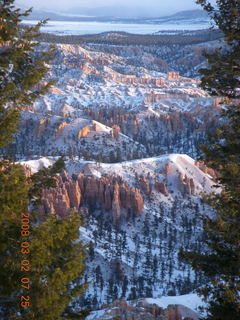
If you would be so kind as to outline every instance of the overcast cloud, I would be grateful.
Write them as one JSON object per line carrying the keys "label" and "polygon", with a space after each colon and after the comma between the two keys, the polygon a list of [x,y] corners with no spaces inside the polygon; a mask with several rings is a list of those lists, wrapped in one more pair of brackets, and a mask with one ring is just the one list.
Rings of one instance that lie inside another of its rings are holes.
{"label": "overcast cloud", "polygon": [[40,9],[54,11],[63,11],[68,10],[74,8],[92,8],[112,6],[121,6],[142,7],[151,12],[156,13],[156,10],[163,14],[174,13],[178,11],[200,8],[200,6],[195,4],[195,0],[129,0],[67,0],[17,0],[18,5],[26,7],[33,7],[36,9]]}

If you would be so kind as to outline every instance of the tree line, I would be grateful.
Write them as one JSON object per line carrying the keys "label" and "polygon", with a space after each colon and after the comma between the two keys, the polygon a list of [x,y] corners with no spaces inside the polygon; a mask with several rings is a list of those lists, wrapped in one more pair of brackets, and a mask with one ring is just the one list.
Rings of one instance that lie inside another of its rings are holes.
{"label": "tree line", "polygon": [[[62,220],[57,216],[40,216],[37,207],[41,200],[41,188],[56,187],[55,177],[64,167],[63,159],[59,159],[52,167],[43,169],[32,175],[27,176],[23,166],[6,157],[0,159],[0,248],[1,252],[0,265],[0,318],[5,320],[20,319],[36,319],[41,320],[71,319],[76,316],[72,304],[83,292],[86,286],[81,280],[84,270],[85,246],[79,239],[79,229],[83,222],[81,215],[76,212]],[[52,83],[45,84],[41,81],[49,70],[46,63],[50,61],[53,54],[52,48],[38,55],[34,55],[38,40],[39,30],[43,23],[40,23],[33,27],[22,29],[20,24],[23,17],[28,16],[31,10],[22,13],[14,4],[14,0],[5,0],[0,2],[0,19],[1,23],[0,34],[0,149],[4,148],[13,141],[21,118],[21,111],[24,106],[33,104],[36,99],[47,91]]]}

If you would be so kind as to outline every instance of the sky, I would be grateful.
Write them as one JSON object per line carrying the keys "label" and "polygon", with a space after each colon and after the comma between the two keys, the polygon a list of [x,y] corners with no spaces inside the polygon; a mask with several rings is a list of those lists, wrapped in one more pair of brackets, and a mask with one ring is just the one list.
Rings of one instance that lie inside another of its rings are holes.
{"label": "sky", "polygon": [[108,7],[112,7],[114,6],[119,7],[123,7],[127,6],[139,8],[144,9],[149,12],[156,13],[156,11],[162,14],[170,14],[179,11],[189,10],[194,9],[200,9],[200,5],[196,5],[195,0],[66,0],[19,0],[15,2],[21,6],[28,7],[34,7],[35,9],[39,9],[53,11],[63,11],[69,10],[75,8],[87,8]]}

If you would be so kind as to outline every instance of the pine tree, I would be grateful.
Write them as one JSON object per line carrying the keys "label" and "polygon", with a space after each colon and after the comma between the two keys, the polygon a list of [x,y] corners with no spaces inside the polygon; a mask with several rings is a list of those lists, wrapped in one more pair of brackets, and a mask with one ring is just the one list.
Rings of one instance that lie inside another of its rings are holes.
{"label": "pine tree", "polygon": [[207,320],[235,320],[240,319],[240,204],[240,108],[239,100],[240,76],[240,2],[236,0],[216,0],[217,9],[207,1],[203,0],[196,1],[207,11],[224,35],[225,43],[223,47],[205,55],[208,60],[208,68],[201,70],[202,76],[202,87],[214,95],[227,98],[221,116],[223,124],[217,130],[215,134],[210,137],[209,145],[203,148],[207,164],[216,170],[218,174],[218,184],[223,190],[218,194],[213,194],[207,197],[207,201],[215,210],[216,216],[206,217],[204,223],[204,233],[205,243],[208,248],[206,252],[182,252],[181,257],[191,263],[193,269],[204,273],[210,281],[198,291],[204,296],[207,303]]}
{"label": "pine tree", "polygon": [[52,83],[45,84],[41,81],[48,70],[47,63],[52,56],[53,52],[52,47],[50,50],[36,54],[37,47],[39,44],[36,39],[39,34],[39,29],[46,22],[42,21],[33,27],[20,27],[21,18],[30,14],[31,10],[22,13],[14,7],[14,0],[1,0],[0,3],[0,90],[0,147],[6,146],[9,142],[13,140],[13,134],[17,132],[17,128],[20,120],[20,111],[25,107],[30,105],[41,95],[47,92]]}
{"label": "pine tree", "polygon": [[86,286],[81,284],[81,280],[84,270],[85,246],[79,239],[79,229],[82,224],[82,220],[80,214],[76,212],[64,219],[60,220],[55,216],[51,216],[43,223],[33,229],[30,239],[31,247],[31,253],[29,259],[31,263],[31,271],[29,275],[31,282],[31,287],[29,291],[29,296],[31,296],[31,305],[29,311],[22,315],[22,319],[52,320],[65,318],[71,319],[68,308],[66,309],[73,301],[76,298],[83,294]]}
{"label": "pine tree", "polygon": [[[63,221],[54,216],[46,217],[45,221],[40,223],[37,213],[28,215],[29,205],[38,204],[41,199],[41,188],[54,187],[55,183],[54,175],[61,170],[63,163],[62,158],[51,168],[42,170],[27,179],[23,167],[8,160],[0,159],[0,248],[1,252],[0,263],[0,318],[4,320],[21,319],[33,320],[46,319],[51,320],[76,318],[70,307],[73,300],[85,290],[85,285],[80,285],[80,280],[83,275],[85,247],[79,239],[79,229],[82,224],[82,219],[79,213],[74,213]],[[31,105],[35,100],[48,89],[51,83],[42,85],[41,81],[48,71],[46,64],[51,56],[51,50],[44,53],[39,53],[36,48],[38,44],[35,40],[42,22],[35,27],[25,28],[20,27],[21,17],[28,15],[30,11],[22,13],[13,6],[14,0],[0,0],[0,7],[0,145],[0,149],[7,146],[13,139],[13,135],[17,130],[23,107]]]}
{"label": "pine tree", "polygon": [[21,278],[21,270],[20,266],[21,256],[21,212],[27,212],[28,200],[28,185],[26,184],[26,180],[23,169],[20,165],[14,165],[7,161],[1,161],[0,164],[0,250],[1,254],[0,263],[0,306],[1,304],[0,318],[5,319],[10,318],[11,311],[16,307],[15,303],[19,303],[19,296],[16,292],[20,290],[21,285],[19,282]]}

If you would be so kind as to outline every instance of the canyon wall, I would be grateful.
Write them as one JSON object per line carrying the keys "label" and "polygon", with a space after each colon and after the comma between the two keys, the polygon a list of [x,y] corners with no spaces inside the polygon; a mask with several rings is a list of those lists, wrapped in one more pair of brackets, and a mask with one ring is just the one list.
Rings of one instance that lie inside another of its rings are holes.
{"label": "canyon wall", "polygon": [[86,175],[81,173],[70,178],[65,170],[62,174],[56,177],[57,183],[57,187],[43,190],[42,192],[43,204],[41,210],[43,214],[53,214],[55,213],[61,217],[63,217],[70,214],[71,210],[78,210],[82,207],[88,207],[93,210],[97,209],[101,209],[110,213],[111,211],[113,222],[117,223],[123,214],[128,215],[130,214],[134,216],[140,215],[143,209],[143,198],[139,189],[131,187],[122,181],[120,177],[105,176],[100,178],[93,176]]}

